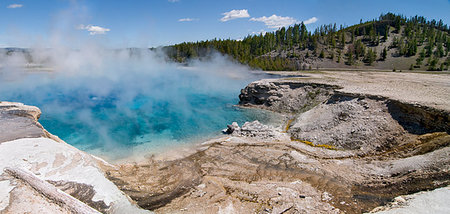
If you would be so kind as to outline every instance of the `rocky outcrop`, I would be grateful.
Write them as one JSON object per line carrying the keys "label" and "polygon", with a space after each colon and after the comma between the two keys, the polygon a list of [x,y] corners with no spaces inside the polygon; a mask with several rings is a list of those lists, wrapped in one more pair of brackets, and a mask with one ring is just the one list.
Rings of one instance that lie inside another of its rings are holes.
{"label": "rocky outcrop", "polygon": [[310,109],[316,105],[328,99],[338,87],[324,84],[304,83],[296,81],[282,80],[275,81],[273,80],[259,80],[250,84],[242,90],[239,96],[240,101],[239,104],[245,106],[255,106],[277,112],[304,112]]}
{"label": "rocky outcrop", "polygon": [[[5,213],[70,213],[74,211],[65,202],[73,199],[60,199],[58,193],[53,195],[45,193],[45,189],[56,187],[80,201],[104,213],[144,213],[148,212],[139,208],[122,192],[110,181],[105,177],[102,167],[113,167],[100,159],[78,150],[46,132],[38,122],[40,112],[38,108],[28,106],[18,103],[0,102],[0,126],[1,130],[0,153],[0,212]],[[37,182],[30,182],[22,176],[17,176],[17,173],[6,173],[5,168],[10,168],[9,172],[22,171]],[[45,186],[44,190],[36,185]]]}
{"label": "rocky outcrop", "polygon": [[19,103],[0,101],[0,143],[17,139],[24,138],[31,138],[44,137],[52,139],[58,142],[63,142],[62,140],[48,132],[38,121],[41,114],[40,109],[34,106],[29,106]]}
{"label": "rocky outcrop", "polygon": [[[412,143],[417,140],[418,135],[436,132],[445,132],[450,133],[450,114],[445,110],[441,110],[426,106],[415,104],[406,103],[386,97],[375,95],[368,95],[356,93],[345,93],[338,91],[339,87],[324,84],[304,83],[300,81],[275,80],[271,79],[253,82],[243,89],[240,97],[242,105],[284,112],[290,115],[291,119],[286,126],[286,130],[293,140],[307,143],[312,145],[338,149],[353,150],[359,155],[384,151],[399,145]],[[315,95],[310,97],[311,92]]]}
{"label": "rocky outcrop", "polygon": [[0,143],[17,139],[24,138],[30,138],[45,137],[46,133],[45,132],[37,121],[39,119],[41,112],[37,107],[28,106],[18,103],[4,102],[0,102],[0,121],[1,119],[0,128]]}
{"label": "rocky outcrop", "polygon": [[339,95],[334,95],[329,100],[302,114],[296,115],[294,120],[289,128],[288,133],[295,139],[311,142],[315,145],[330,145],[337,149],[354,150],[358,150],[358,154],[363,154],[383,150],[413,139],[411,135],[391,116],[387,106],[387,101],[382,99],[373,99],[366,97],[355,97]]}

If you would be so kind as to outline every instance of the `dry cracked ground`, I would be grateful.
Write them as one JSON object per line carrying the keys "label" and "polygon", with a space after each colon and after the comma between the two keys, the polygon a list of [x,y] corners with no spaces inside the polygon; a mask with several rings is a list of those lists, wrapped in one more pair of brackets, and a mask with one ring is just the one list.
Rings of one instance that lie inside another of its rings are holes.
{"label": "dry cracked ground", "polygon": [[396,196],[449,186],[450,182],[450,128],[449,124],[450,98],[450,74],[438,74],[369,72],[339,72],[324,71],[311,73],[276,73],[288,76],[279,79],[263,80],[252,83],[240,92],[240,106],[258,108],[276,112],[284,119],[283,125],[278,127],[252,122],[247,123],[240,127],[235,124],[228,126],[228,135],[196,146],[188,152],[175,150],[138,163],[125,163],[115,167],[104,167],[108,178],[142,207],[160,213],[358,213],[367,212],[392,201]]}

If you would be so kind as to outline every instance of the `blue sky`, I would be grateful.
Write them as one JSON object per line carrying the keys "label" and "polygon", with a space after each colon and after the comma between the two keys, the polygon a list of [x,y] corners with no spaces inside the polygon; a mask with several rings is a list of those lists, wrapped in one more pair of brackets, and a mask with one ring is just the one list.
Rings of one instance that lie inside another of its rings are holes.
{"label": "blue sky", "polygon": [[27,47],[61,45],[74,47],[85,44],[95,43],[110,47],[153,47],[177,43],[185,41],[193,41],[217,38],[226,38],[239,39],[256,32],[272,31],[281,26],[297,22],[309,20],[307,26],[310,31],[320,25],[334,23],[348,25],[359,23],[359,19],[368,20],[376,18],[382,13],[391,12],[402,14],[408,16],[421,15],[431,19],[442,19],[446,24],[450,24],[450,0],[378,0],[279,0],[275,1],[253,0],[116,0],[0,0],[0,47],[12,46],[19,47]]}

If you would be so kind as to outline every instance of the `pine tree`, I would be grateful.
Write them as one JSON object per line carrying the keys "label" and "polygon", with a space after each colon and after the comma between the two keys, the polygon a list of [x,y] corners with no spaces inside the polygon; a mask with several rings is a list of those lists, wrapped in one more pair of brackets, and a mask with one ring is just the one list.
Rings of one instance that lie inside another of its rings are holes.
{"label": "pine tree", "polygon": [[376,36],[375,31],[372,25],[370,25],[369,35],[370,43],[374,45],[376,44]]}
{"label": "pine tree", "polygon": [[293,28],[291,27],[289,27],[286,32],[286,45],[290,48],[292,47],[293,43]]}
{"label": "pine tree", "polygon": [[304,23],[302,21],[301,23],[300,29],[301,35],[300,33],[301,40],[302,42],[306,41],[306,40],[308,36],[308,32]]}
{"label": "pine tree", "polygon": [[353,53],[351,52],[349,52],[348,55],[347,61],[347,65],[353,65],[354,61],[353,57]]}
{"label": "pine tree", "polygon": [[337,63],[340,63],[341,59],[341,50],[338,50],[338,54]]}
{"label": "pine tree", "polygon": [[434,71],[437,70],[437,66],[436,68],[438,61],[438,60],[435,56],[432,60],[430,56],[431,61],[430,59],[428,70],[430,71]]}
{"label": "pine tree", "polygon": [[344,31],[341,35],[341,44],[342,48],[344,48],[346,43],[345,34],[345,33]]}
{"label": "pine tree", "polygon": [[429,38],[428,41],[428,43],[426,47],[425,46],[426,52],[426,56],[429,57],[432,55],[433,47],[433,42],[431,42],[431,38]]}
{"label": "pine tree", "polygon": [[293,40],[294,44],[298,44],[300,41],[300,28],[298,24],[295,24],[293,28]]}
{"label": "pine tree", "polygon": [[322,49],[319,55],[319,58],[324,58],[325,56],[323,49]]}
{"label": "pine tree", "polygon": [[355,51],[355,56],[356,58],[361,57],[365,55],[365,46],[361,40],[362,39],[358,39],[355,43],[354,45]]}
{"label": "pine tree", "polygon": [[408,42],[406,53],[407,56],[412,56],[416,55],[417,51],[417,43],[415,39],[412,39],[414,40]]}
{"label": "pine tree", "polygon": [[422,65],[422,61],[423,61],[425,57],[425,52],[423,48],[422,51],[419,56],[416,60],[416,65],[418,66]]}
{"label": "pine tree", "polygon": [[388,24],[385,29],[383,37],[383,41],[386,41],[388,38],[389,30],[390,28]]}
{"label": "pine tree", "polygon": [[443,43],[439,43],[437,46],[437,48],[434,54],[435,54],[435,56],[439,58],[444,56],[444,50],[442,44]]}
{"label": "pine tree", "polygon": [[374,60],[375,62],[376,56],[376,52],[374,51],[370,48],[368,48],[367,53],[365,55],[364,61],[369,65],[373,65]]}
{"label": "pine tree", "polygon": [[381,54],[381,60],[384,61],[386,60],[387,54],[387,50],[385,46]]}

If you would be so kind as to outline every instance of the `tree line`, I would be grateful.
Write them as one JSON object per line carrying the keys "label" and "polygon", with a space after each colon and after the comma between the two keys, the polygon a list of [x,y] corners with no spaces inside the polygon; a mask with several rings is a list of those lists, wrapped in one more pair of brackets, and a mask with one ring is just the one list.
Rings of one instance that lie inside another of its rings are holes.
{"label": "tree line", "polygon": [[[306,69],[304,63],[309,58],[328,58],[334,60],[338,63],[344,63],[350,66],[361,62],[371,66],[374,62],[386,60],[389,50],[394,49],[393,57],[410,57],[419,55],[413,67],[420,67],[425,61],[429,70],[441,70],[448,69],[449,61],[448,54],[450,46],[450,28],[440,20],[434,20],[428,21],[425,17],[417,16],[408,18],[391,13],[383,14],[377,19],[360,23],[349,27],[335,24],[321,25],[313,31],[308,31],[304,23],[300,23],[287,27],[283,27],[273,32],[262,33],[255,35],[248,35],[243,40],[223,39],[217,39],[194,42],[185,42],[163,48],[169,59],[183,64],[191,59],[208,58],[216,51],[230,56],[237,61],[255,68],[266,70],[297,70]],[[377,47],[382,43],[384,44],[389,40],[389,45],[377,51]]]}

